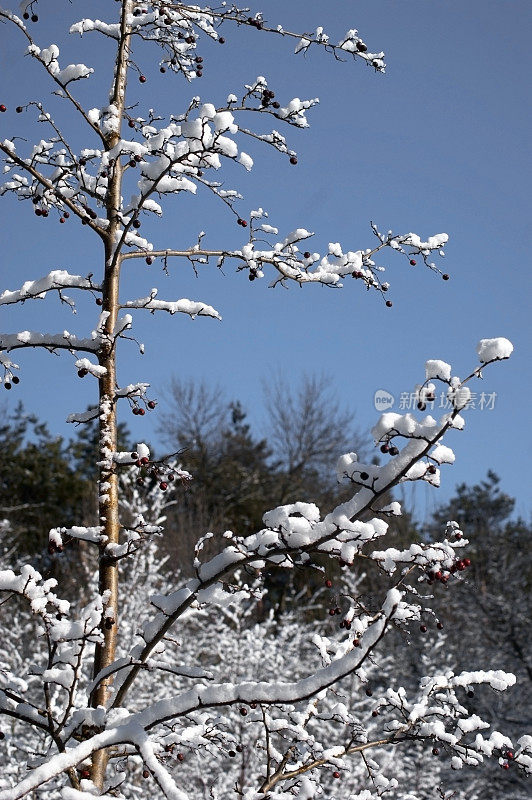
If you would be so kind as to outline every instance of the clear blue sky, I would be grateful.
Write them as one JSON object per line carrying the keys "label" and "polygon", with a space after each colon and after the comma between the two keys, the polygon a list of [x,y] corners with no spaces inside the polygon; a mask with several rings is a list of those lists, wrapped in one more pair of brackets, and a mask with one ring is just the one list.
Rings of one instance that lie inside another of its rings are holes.
{"label": "clear blue sky", "polygon": [[[491,367],[476,391],[496,392],[495,409],[469,412],[465,431],[447,438],[458,459],[454,467],[443,468],[442,489],[417,488],[416,511],[421,518],[451,495],[457,482],[478,482],[490,467],[500,474],[503,489],[517,498],[517,512],[530,516],[530,429],[527,423],[531,397],[530,270],[531,103],[530,98],[532,7],[529,0],[448,0],[444,4],[417,0],[365,0],[327,3],[271,0],[263,6],[267,20],[301,32],[323,25],[333,40],[355,26],[372,50],[386,51],[387,75],[378,75],[361,63],[340,63],[316,49],[305,57],[293,55],[293,43],[252,30],[227,30],[225,47],[203,43],[204,77],[192,85],[158,71],[147,51],[134,54],[149,83],[131,82],[131,102],[178,113],[194,93],[216,103],[262,73],[281,100],[319,96],[321,103],[309,116],[309,131],[287,131],[289,144],[298,150],[299,164],[293,168],[275,152],[244,144],[256,161],[252,173],[229,168],[225,180],[244,194],[241,213],[262,205],[283,234],[301,225],[316,232],[315,250],[337,240],[352,250],[372,245],[371,219],[383,229],[427,235],[444,231],[451,236],[444,267],[452,275],[449,283],[396,257],[388,259],[393,309],[352,281],[340,292],[314,287],[269,290],[266,281],[248,282],[244,274],[207,268],[196,278],[185,265],[175,265],[167,278],[158,267],[129,262],[123,296],[137,297],[158,285],[161,297],[201,299],[217,307],[224,322],[138,315],[135,333],[147,346],[142,359],[131,344],[122,345],[121,383],[149,380],[157,397],[172,374],[217,382],[244,405],[258,431],[263,420],[263,382],[280,369],[295,385],[304,372],[328,372],[342,402],[355,409],[360,427],[369,429],[378,417],[372,403],[375,390],[386,389],[398,397],[423,379],[424,360],[437,357],[453,363],[455,374],[462,375],[476,364],[475,346],[480,337],[507,336],[516,345],[512,360]],[[1,202],[2,288],[12,289],[57,267],[83,274],[100,269],[101,249],[84,228],[34,218],[30,206],[5,197]],[[67,436],[66,414],[85,408],[90,379],[78,380],[71,359],[19,351],[22,383],[5,398],[12,406],[19,398],[57,433]],[[207,231],[206,244],[237,247],[243,235],[232,218],[202,193],[172,201],[153,241],[162,247],[192,244],[199,230]],[[11,107],[47,95],[36,65],[20,57],[21,39],[0,25],[1,102]],[[54,300],[2,312],[2,330],[45,329],[86,334],[95,325],[97,309],[88,301],[74,318]],[[94,78],[79,87],[79,95],[91,105],[104,105],[108,83],[108,43],[93,34],[66,38],[62,63],[82,61],[97,68]],[[40,20],[33,30],[40,46],[65,42],[65,24],[87,14],[87,3],[53,1],[39,7]],[[123,413],[135,436],[155,441],[155,413],[141,420]],[[19,132],[22,116],[11,113],[0,117],[0,137]],[[90,14],[105,20],[115,4],[91,2]]]}

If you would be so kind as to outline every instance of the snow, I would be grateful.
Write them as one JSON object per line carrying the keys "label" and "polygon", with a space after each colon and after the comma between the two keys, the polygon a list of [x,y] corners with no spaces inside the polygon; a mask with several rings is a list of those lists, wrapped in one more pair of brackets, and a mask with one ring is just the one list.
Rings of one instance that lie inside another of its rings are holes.
{"label": "snow", "polygon": [[426,380],[439,379],[445,381],[450,381],[451,375],[451,366],[445,362],[440,360],[428,360],[425,366]]}
{"label": "snow", "polygon": [[513,344],[507,339],[503,337],[491,339],[481,339],[477,346],[477,351],[480,361],[484,363],[496,360],[500,360],[509,358],[513,351]]}

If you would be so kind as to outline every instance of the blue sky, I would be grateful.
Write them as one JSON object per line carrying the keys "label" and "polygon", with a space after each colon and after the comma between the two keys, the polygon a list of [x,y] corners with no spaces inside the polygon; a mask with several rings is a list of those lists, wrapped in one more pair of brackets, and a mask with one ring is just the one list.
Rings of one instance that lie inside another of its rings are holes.
{"label": "blue sky", "polygon": [[[530,188],[532,175],[530,95],[532,8],[528,0],[448,0],[444,4],[417,0],[364,0],[326,3],[270,0],[265,6],[267,20],[301,32],[323,25],[333,40],[355,26],[373,51],[385,50],[388,69],[383,77],[361,63],[340,63],[318,50],[294,57],[292,42],[251,30],[227,29],[225,46],[202,43],[198,50],[206,64],[203,78],[192,85],[159,72],[147,50],[133,53],[148,82],[131,81],[131,103],[179,113],[193,94],[216,103],[262,74],[280,99],[320,97],[320,105],[309,114],[309,131],[287,130],[289,144],[298,151],[299,165],[291,166],[274,151],[242,144],[255,160],[253,172],[228,168],[225,181],[242,191],[241,214],[262,205],[283,234],[301,226],[317,232],[313,249],[322,250],[335,240],[352,250],[373,245],[369,221],[398,232],[414,231],[423,237],[444,231],[451,235],[443,268],[452,276],[449,283],[401,258],[386,258],[393,309],[352,281],[337,291],[316,286],[268,289],[266,280],[251,282],[228,266],[223,276],[212,266],[196,277],[185,264],[174,264],[168,277],[157,264],[127,263],[123,296],[137,297],[158,285],[161,297],[200,299],[217,307],[224,321],[138,316],[134,334],[147,345],[144,358],[127,342],[122,347],[121,383],[148,380],[157,398],[172,375],[210,380],[242,402],[258,432],[264,419],[263,385],[280,370],[295,386],[304,372],[328,373],[342,403],[355,410],[360,428],[368,429],[375,423],[374,392],[383,388],[398,398],[423,379],[425,359],[438,357],[452,363],[455,374],[464,375],[476,364],[475,346],[480,337],[507,336],[516,348],[511,361],[491,366],[477,392],[497,393],[494,408],[469,412],[465,431],[447,438],[458,459],[453,467],[443,468],[442,488],[418,487],[415,494],[416,513],[422,520],[439,503],[450,497],[457,482],[477,482],[492,468],[501,476],[503,489],[517,498],[517,512],[530,517],[530,430],[527,424],[531,396],[530,277]],[[101,249],[84,228],[36,219],[29,205],[1,199],[2,288],[12,289],[57,267],[83,274],[100,269]],[[58,434],[69,435],[65,415],[86,406],[95,385],[77,378],[71,359],[20,351],[21,385],[4,398],[12,406],[19,398]],[[84,4],[53,1],[39,8],[40,22],[32,28],[40,46],[65,42],[63,62],[82,61],[96,68],[95,77],[79,86],[79,96],[90,105],[104,105],[108,83],[108,43],[95,35],[64,37],[65,24],[82,16]],[[243,234],[229,214],[200,193],[171,201],[157,231],[145,225],[160,246],[187,246],[205,229],[207,245],[238,247]],[[1,101],[10,107],[48,95],[35,65],[20,57],[21,41],[5,26],[0,26]],[[45,329],[85,334],[95,325],[97,308],[87,301],[75,318],[55,300],[2,311],[2,330]],[[125,410],[123,416],[136,437],[156,441],[156,413],[139,420]],[[35,129],[11,111],[0,117],[0,138],[19,132],[35,137]],[[103,20],[115,4],[93,2],[89,11]],[[78,144],[90,144],[65,122]]]}

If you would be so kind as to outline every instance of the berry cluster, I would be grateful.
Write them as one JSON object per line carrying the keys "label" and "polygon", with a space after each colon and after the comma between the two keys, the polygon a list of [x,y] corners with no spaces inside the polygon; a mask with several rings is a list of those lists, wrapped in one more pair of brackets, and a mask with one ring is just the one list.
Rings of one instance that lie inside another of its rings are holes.
{"label": "berry cluster", "polygon": [[166,491],[171,483],[175,481],[177,476],[175,471],[165,465],[160,464],[150,461],[148,456],[139,457],[139,455],[136,451],[131,453],[131,457],[139,470],[139,474],[136,480],[137,486],[144,486],[148,477],[150,477],[158,482],[160,491]]}
{"label": "berry cluster", "polygon": [[[138,405],[137,401],[133,401],[132,410],[133,415],[144,416],[147,410],[143,407]],[[151,400],[146,403],[147,408],[150,410],[154,410],[157,404],[155,401]]]}

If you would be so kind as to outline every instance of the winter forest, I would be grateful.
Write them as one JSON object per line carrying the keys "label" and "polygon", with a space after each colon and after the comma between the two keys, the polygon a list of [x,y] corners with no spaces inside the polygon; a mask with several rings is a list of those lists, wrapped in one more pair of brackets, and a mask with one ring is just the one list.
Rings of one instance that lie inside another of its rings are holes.
{"label": "winter forest", "polygon": [[[229,377],[225,390],[200,371],[185,377],[179,362],[196,351],[202,325],[216,333],[241,313],[253,325],[253,298],[269,292],[274,302],[307,304],[313,327],[335,327],[333,304],[352,294],[353,309],[374,304],[376,325],[363,327],[359,342],[375,361],[383,324],[398,364],[407,371],[410,349],[393,330],[397,304],[422,317],[423,292],[442,297],[453,283],[452,233],[408,227],[397,232],[368,215],[366,239],[336,242],[328,231],[283,224],[283,215],[246,199],[246,178],[262,168],[265,183],[300,167],[298,144],[310,136],[320,100],[254,73],[242,56],[253,36],[284,65],[335,63],[337,80],[353,72],[375,81],[375,93],[387,78],[387,57],[375,35],[350,27],[337,34],[333,11],[322,5],[323,27],[295,17],[277,1],[260,10],[229,4],[200,6],[174,2],[26,2],[0,10],[0,39],[24,75],[17,103],[0,96],[1,203],[39,226],[31,265],[20,261],[1,285],[0,386],[10,405],[0,405],[0,799],[88,800],[92,798],[194,800],[524,800],[529,797],[532,762],[531,528],[493,462],[483,465],[483,479],[458,482],[421,522],[403,489],[415,485],[433,491],[450,478],[469,424],[483,380],[512,368],[514,343],[484,317],[475,342],[464,341],[458,366],[447,363],[445,326],[428,339],[409,408],[377,411],[370,431],[361,430],[355,408],[340,403],[332,381],[320,370],[299,379],[264,369],[265,422],[261,429]],[[41,393],[30,365],[46,362],[46,389],[69,404],[69,436],[53,434],[44,402],[38,415],[15,395]],[[166,368],[160,397],[144,374],[159,354]],[[207,289],[229,281],[223,315]],[[370,189],[344,199],[363,218]],[[348,364],[353,342],[339,330],[335,347]],[[209,97],[203,75],[215,74],[224,92]],[[244,363],[251,353],[235,335],[231,348]],[[156,419],[157,444],[141,430],[148,419]],[[345,123],[341,106],[329,122],[336,130]],[[240,82],[225,81],[225,67],[238,69]],[[144,344],[146,316],[154,328]]]}

